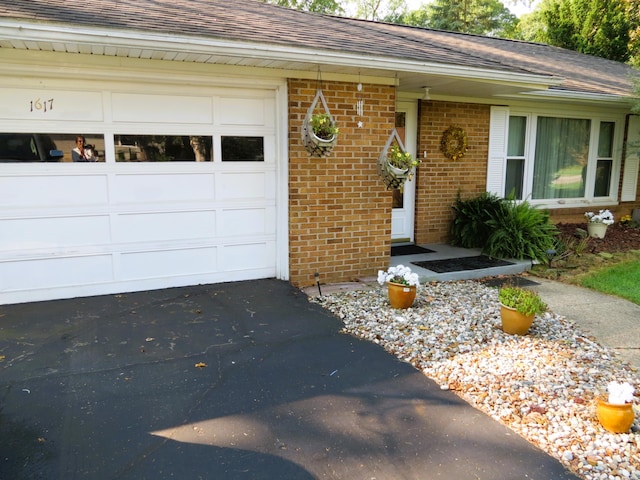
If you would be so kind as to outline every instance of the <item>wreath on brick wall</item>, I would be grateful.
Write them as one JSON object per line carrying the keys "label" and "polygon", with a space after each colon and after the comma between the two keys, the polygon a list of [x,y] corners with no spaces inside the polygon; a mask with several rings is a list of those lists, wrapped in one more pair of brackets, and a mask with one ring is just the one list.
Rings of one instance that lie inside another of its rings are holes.
{"label": "wreath on brick wall", "polygon": [[446,158],[456,161],[464,156],[468,147],[468,142],[466,132],[461,127],[451,126],[443,132],[440,149]]}

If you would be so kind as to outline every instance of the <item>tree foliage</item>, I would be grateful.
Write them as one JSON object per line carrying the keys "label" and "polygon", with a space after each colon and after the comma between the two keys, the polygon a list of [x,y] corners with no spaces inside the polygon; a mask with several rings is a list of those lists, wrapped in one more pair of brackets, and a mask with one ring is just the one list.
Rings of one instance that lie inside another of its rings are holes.
{"label": "tree foliage", "polygon": [[356,4],[356,16],[359,18],[376,21],[383,21],[393,23],[401,23],[396,21],[406,13],[406,5],[404,0],[389,0],[385,1],[379,0],[356,0],[351,2]]}
{"label": "tree foliage", "polygon": [[[628,62],[640,68],[640,0],[543,0],[532,13],[524,15],[518,20],[500,0],[423,0],[422,6],[415,10],[408,11],[404,0],[261,0],[280,6],[317,13],[337,15],[350,15],[363,19],[416,26],[458,32],[520,39],[545,43],[618,61]],[[531,4],[531,0],[502,0],[510,4]]]}
{"label": "tree foliage", "polygon": [[435,0],[417,11],[407,15],[407,23],[415,21],[425,21],[420,26],[443,30],[494,36],[509,36],[514,30],[517,23],[517,17],[510,12],[500,0]]}
{"label": "tree foliage", "polygon": [[307,11],[317,13],[338,15],[344,13],[344,9],[341,4],[344,3],[337,0],[262,0],[263,2],[277,5],[298,10]]}
{"label": "tree foliage", "polygon": [[637,62],[640,51],[640,0],[544,0],[536,10],[522,19],[518,28],[520,37],[527,40],[542,42],[584,53],[624,62],[628,61]]}

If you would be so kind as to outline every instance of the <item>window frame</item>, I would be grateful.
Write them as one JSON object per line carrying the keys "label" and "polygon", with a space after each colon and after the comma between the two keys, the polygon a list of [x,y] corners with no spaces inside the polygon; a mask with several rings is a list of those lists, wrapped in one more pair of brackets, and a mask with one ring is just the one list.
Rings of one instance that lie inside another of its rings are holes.
{"label": "window frame", "polygon": [[[502,175],[499,196],[506,196],[510,192],[505,192],[506,184],[507,163],[508,159],[516,157],[506,155],[509,137],[509,121],[511,116],[526,117],[524,159],[524,174],[521,200],[528,200],[531,204],[546,208],[570,208],[586,204],[593,205],[608,205],[617,204],[620,175],[622,144],[624,132],[624,117],[620,115],[610,114],[585,110],[572,113],[559,110],[516,108],[502,108],[506,113],[504,139],[504,155],[501,167]],[[564,198],[533,199],[533,178],[538,121],[538,117],[548,117],[574,119],[590,120],[589,148],[584,197]],[[614,132],[612,141],[611,174],[608,197],[594,197],[597,163],[601,159],[598,155],[598,146],[600,135],[601,123],[614,123]],[[489,135],[494,135],[493,130]]]}

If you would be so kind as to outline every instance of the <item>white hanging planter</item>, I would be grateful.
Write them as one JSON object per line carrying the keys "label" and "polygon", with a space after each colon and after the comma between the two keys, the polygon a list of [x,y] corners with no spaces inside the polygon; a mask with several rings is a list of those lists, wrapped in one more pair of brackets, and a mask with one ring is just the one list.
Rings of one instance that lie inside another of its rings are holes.
{"label": "white hanging planter", "polygon": [[390,163],[387,160],[386,165],[386,167],[389,173],[394,176],[398,178],[407,178],[409,174],[409,169],[401,169],[394,166]]}
{"label": "white hanging planter", "polygon": [[335,123],[332,117],[321,89],[318,89],[311,105],[307,112],[302,128],[302,138],[305,148],[310,155],[316,157],[325,157],[330,155],[337,141],[337,135],[333,134],[330,138],[322,138],[316,135],[312,126],[311,120],[319,99],[321,102],[324,110],[329,119],[331,125],[335,127]]}
{"label": "white hanging planter", "polygon": [[394,127],[386,143],[384,148],[378,157],[377,168],[378,173],[386,187],[389,189],[402,189],[406,181],[413,175],[415,168],[401,169],[391,164],[388,159],[389,149],[394,142],[396,142],[399,148],[404,154],[405,148],[395,128]]}

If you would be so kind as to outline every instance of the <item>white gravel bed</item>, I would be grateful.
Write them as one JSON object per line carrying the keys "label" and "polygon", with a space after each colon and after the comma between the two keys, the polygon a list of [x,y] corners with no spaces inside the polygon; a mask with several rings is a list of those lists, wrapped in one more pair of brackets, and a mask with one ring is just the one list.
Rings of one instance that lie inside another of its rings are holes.
{"label": "white gravel bed", "polygon": [[[640,479],[640,409],[637,402],[640,382],[637,371],[617,358],[615,353],[601,345],[563,317],[550,312],[537,316],[528,335],[516,336],[502,333],[497,290],[476,281],[430,283],[420,286],[413,306],[406,310],[394,310],[388,304],[386,288],[342,292],[313,299],[344,321],[344,331],[378,344],[401,359],[410,363],[445,389],[450,389],[476,408],[485,412],[559,460],[579,476],[589,480]],[[635,422],[629,434],[611,434],[601,427],[596,416],[595,398],[605,395],[610,381],[627,382],[636,388]]]}

